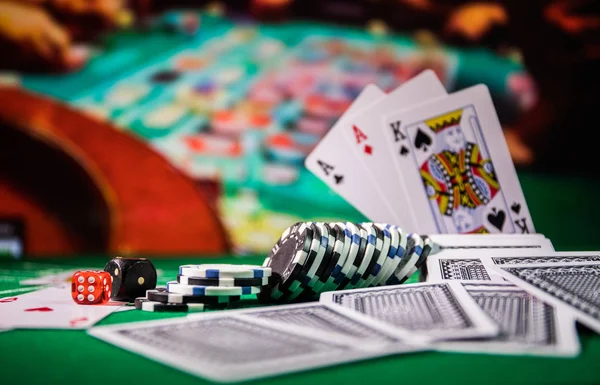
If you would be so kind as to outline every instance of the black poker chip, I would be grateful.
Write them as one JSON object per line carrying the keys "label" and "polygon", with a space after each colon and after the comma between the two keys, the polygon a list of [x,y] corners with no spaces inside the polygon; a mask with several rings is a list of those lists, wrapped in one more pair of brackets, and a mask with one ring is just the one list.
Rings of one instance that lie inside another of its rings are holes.
{"label": "black poker chip", "polygon": [[269,292],[272,299],[277,300],[288,298],[294,291],[299,290],[300,284],[299,278],[303,267],[308,261],[309,254],[314,234],[314,226],[310,223],[299,223],[294,225],[286,231],[279,243],[278,247],[274,247],[267,257],[263,266],[271,267],[274,281],[274,285],[269,285]]}
{"label": "black poker chip", "polygon": [[134,304],[136,309],[145,311],[150,312],[202,312],[209,309],[213,308],[212,305],[200,303],[166,303],[155,301],[151,301],[146,298],[135,298]]}

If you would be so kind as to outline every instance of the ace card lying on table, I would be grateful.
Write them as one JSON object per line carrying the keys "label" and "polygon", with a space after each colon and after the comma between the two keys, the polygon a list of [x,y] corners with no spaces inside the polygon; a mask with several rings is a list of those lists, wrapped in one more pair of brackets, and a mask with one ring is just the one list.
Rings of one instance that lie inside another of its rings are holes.
{"label": "ace card lying on table", "polygon": [[116,302],[103,306],[82,306],[75,303],[71,297],[70,284],[62,282],[62,284],[18,296],[2,298],[0,300],[0,328],[8,327],[17,329],[22,328],[69,329],[84,329],[90,327],[121,307],[124,303]]}
{"label": "ace card lying on table", "polygon": [[504,136],[487,86],[478,85],[426,103],[414,108],[387,116],[384,120],[384,128],[397,170],[407,187],[408,200],[417,216],[418,222],[416,231],[424,233],[530,233],[535,231]]}

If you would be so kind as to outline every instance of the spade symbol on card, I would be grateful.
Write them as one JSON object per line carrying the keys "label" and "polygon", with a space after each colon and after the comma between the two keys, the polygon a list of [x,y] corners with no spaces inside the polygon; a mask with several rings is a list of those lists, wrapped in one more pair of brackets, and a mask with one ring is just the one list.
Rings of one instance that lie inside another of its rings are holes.
{"label": "spade symbol on card", "polygon": [[515,202],[511,205],[511,210],[517,214],[519,214],[521,209],[521,205],[519,203]]}
{"label": "spade symbol on card", "polygon": [[343,175],[336,174],[335,176],[334,174],[334,179],[336,184],[338,184],[342,183],[344,178]]}
{"label": "spade symbol on card", "polygon": [[407,147],[403,145],[400,150],[400,155],[405,156],[409,153],[409,151]]}
{"label": "spade symbol on card", "polygon": [[506,218],[506,213],[502,210],[497,210],[496,208],[492,208],[492,213],[488,214],[487,218],[490,223],[499,230],[502,231],[503,226]]}
{"label": "spade symbol on card", "polygon": [[41,307],[37,308],[33,308],[25,309],[26,312],[49,312],[53,311],[53,309],[48,307]]}
{"label": "spade symbol on card", "polygon": [[414,144],[417,149],[420,149],[424,151],[427,151],[429,145],[430,146],[432,142],[432,141],[431,137],[425,133],[420,129],[419,129],[415,138]]}

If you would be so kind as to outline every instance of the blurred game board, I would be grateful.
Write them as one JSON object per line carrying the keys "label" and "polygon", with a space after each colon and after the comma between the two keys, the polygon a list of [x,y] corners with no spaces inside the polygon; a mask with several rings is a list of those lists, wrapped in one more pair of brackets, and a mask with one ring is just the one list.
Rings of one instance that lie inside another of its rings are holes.
{"label": "blurred game board", "polygon": [[[220,214],[238,252],[259,253],[267,251],[290,223],[314,220],[363,220],[363,216],[302,167],[304,158],[366,84],[374,83],[388,92],[427,67],[433,69],[449,90],[453,90],[460,58],[452,51],[420,46],[410,39],[397,36],[373,36],[363,30],[294,22],[277,25],[241,24],[222,18],[200,15],[200,33],[169,35],[158,27],[145,32],[136,40],[131,34],[123,37],[131,46],[116,42],[78,74],[70,75],[60,87],[63,93],[54,95],[99,118],[110,120],[120,129],[145,141],[184,173],[197,180],[217,180],[221,189],[219,204]],[[38,77],[24,80],[23,85],[43,92],[57,86],[59,79]]]}

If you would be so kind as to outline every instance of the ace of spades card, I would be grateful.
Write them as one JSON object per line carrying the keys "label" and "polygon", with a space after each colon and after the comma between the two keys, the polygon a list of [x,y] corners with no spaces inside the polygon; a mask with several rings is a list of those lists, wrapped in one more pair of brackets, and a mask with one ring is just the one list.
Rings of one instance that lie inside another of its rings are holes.
{"label": "ace of spades card", "polygon": [[401,112],[386,117],[384,129],[393,152],[397,169],[405,181],[409,199],[417,218],[417,231],[427,233],[533,233],[534,229],[529,211],[496,114],[487,86],[478,85],[436,100],[422,104],[409,111]]}

